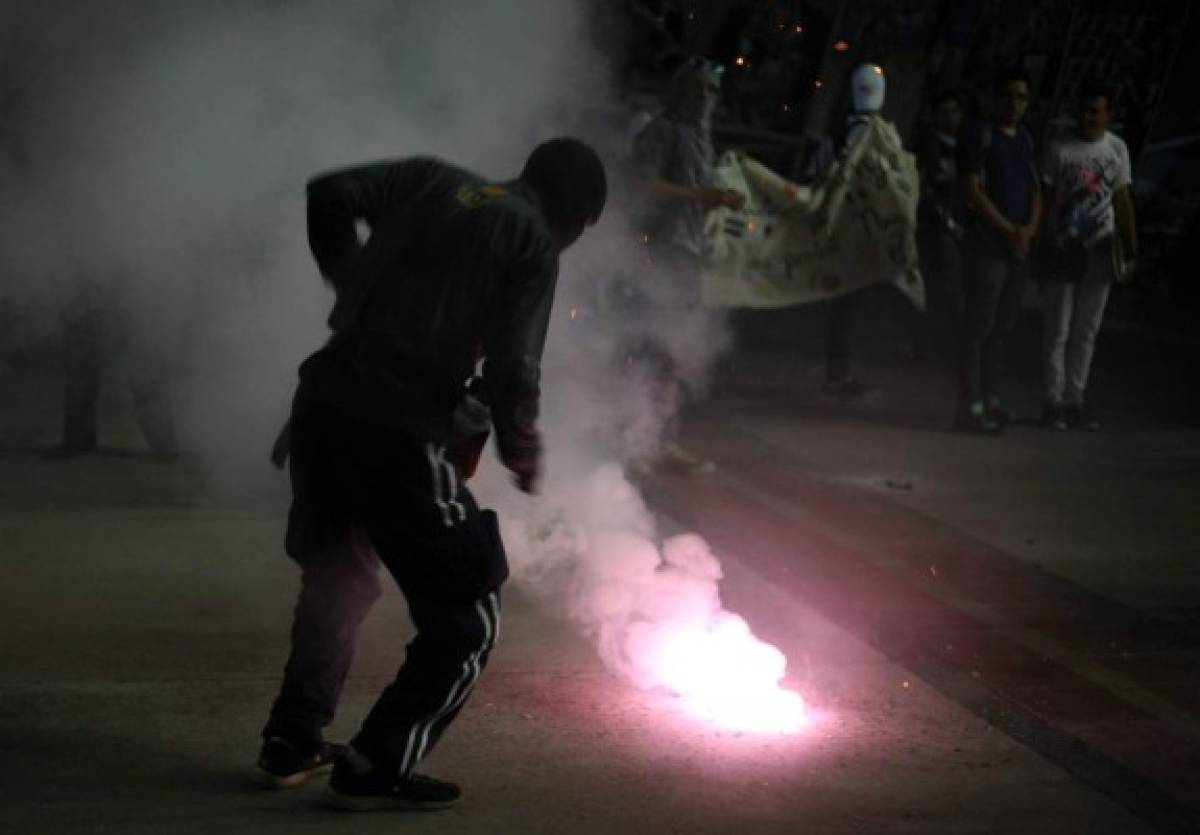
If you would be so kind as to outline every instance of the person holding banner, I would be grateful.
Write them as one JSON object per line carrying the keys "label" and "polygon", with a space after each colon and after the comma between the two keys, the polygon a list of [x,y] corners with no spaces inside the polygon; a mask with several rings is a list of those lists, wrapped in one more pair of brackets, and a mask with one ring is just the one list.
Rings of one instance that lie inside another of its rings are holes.
{"label": "person holding banner", "polygon": [[[859,319],[864,290],[860,289],[837,297],[830,302],[826,344],[826,372],[821,394],[846,402],[863,400],[876,392],[854,374],[852,366],[852,347],[854,340],[854,326]],[[870,117],[877,117],[883,106],[886,93],[886,78],[881,67],[875,64],[861,64],[850,75],[851,111],[846,121],[845,136],[838,156],[842,160],[848,158],[857,143],[865,138]]]}
{"label": "person holding banner", "polygon": [[1042,201],[1032,136],[1022,123],[1029,101],[1029,81],[1023,70],[1015,69],[1002,73],[996,81],[992,118],[970,129],[959,146],[959,173],[963,177],[964,199],[969,212],[966,240],[968,280],[963,345],[960,360],[960,392],[954,427],[964,431],[992,435],[999,434],[1010,418],[999,395],[1005,339],[1013,330],[1018,318],[1032,244],[1040,222]]}
{"label": "person holding banner", "polygon": [[676,74],[663,112],[648,123],[633,139],[634,168],[644,184],[645,210],[639,231],[648,250],[648,280],[639,289],[639,300],[654,326],[646,338],[628,350],[635,363],[648,374],[662,427],[658,463],[693,474],[711,471],[714,464],[686,450],[678,441],[677,410],[686,388],[682,368],[687,354],[711,351],[700,336],[709,326],[709,315],[702,311],[700,281],[704,226],[709,209],[725,206],[740,208],[746,200],[740,192],[714,187],[715,155],[711,138],[711,120],[720,95],[723,67],[695,57],[684,64]]}

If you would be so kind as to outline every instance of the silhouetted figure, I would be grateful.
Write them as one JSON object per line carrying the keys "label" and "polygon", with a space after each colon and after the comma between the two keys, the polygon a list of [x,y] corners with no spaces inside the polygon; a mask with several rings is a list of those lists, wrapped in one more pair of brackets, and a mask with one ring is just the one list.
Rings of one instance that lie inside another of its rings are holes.
{"label": "silhouetted figure", "polygon": [[[826,366],[822,394],[846,402],[860,401],[876,392],[855,373],[853,360],[855,333],[865,295],[871,288],[863,288],[838,296],[830,301],[826,337]],[[845,159],[863,136],[868,119],[882,111],[886,93],[886,79],[880,66],[873,64],[862,64],[853,71],[850,78],[850,113],[847,118],[845,138],[839,151],[840,158]]]}
{"label": "silhouetted figure", "polygon": [[178,457],[179,449],[171,401],[169,357],[134,326],[117,293],[84,280],[62,310],[64,390],[62,435],[60,444],[46,452],[50,457],[72,457],[96,452],[98,448],[98,408],[102,378],[112,366],[113,355],[123,349],[129,354],[124,371],[134,406],[136,419],[153,457],[168,461]]}
{"label": "silhouetted figure", "polygon": [[[335,806],[352,810],[443,806],[458,799],[459,787],[413,771],[464,705],[494,646],[500,617],[499,590],[509,571],[494,512],[480,509],[465,485],[487,433],[487,399],[501,460],[524,492],[535,492],[543,456],[538,425],[540,363],[556,283],[559,253],[600,217],[607,191],[604,169],[593,150],[574,139],[556,139],[535,147],[518,180],[496,183],[438,160],[417,158],[351,168],[319,176],[308,185],[309,242],[322,274],[338,289],[330,342],[302,364],[290,422],[292,501],[286,547],[303,571],[284,680],[265,727],[259,766],[267,783],[293,786],[336,760],[327,797]],[[417,633],[395,680],[385,688],[347,748],[324,742],[321,730],[332,720],[353,654],[357,627],[380,592],[377,571],[382,561],[405,596]],[[369,238],[359,244],[357,222],[369,226]],[[481,359],[482,375],[467,390]]]}
{"label": "silhouetted figure", "polygon": [[[712,463],[683,448],[678,439],[678,411],[686,390],[679,371],[680,359],[661,335],[690,325],[703,332],[706,319],[701,310],[700,272],[703,229],[708,210],[720,206],[741,207],[745,201],[744,195],[714,186],[715,157],[711,135],[711,119],[720,97],[722,68],[701,59],[692,59],[677,72],[662,113],[650,120],[633,140],[633,158],[646,200],[640,231],[648,254],[643,287],[639,289],[640,313],[663,323],[637,345],[626,346],[636,366],[651,378],[651,395],[657,404],[663,431],[656,463],[688,472],[703,472],[713,469]],[[692,346],[692,353],[704,350],[702,346]]]}
{"label": "silhouetted figure", "polygon": [[1010,418],[1000,396],[1005,340],[1015,326],[1028,273],[1030,251],[1040,220],[1042,203],[1032,137],[1022,123],[1029,101],[1029,81],[1021,70],[1003,72],[996,81],[992,117],[968,130],[960,142],[959,171],[964,180],[964,198],[970,212],[966,243],[968,257],[966,310],[960,368],[960,388],[955,424],[960,430],[997,435]]}

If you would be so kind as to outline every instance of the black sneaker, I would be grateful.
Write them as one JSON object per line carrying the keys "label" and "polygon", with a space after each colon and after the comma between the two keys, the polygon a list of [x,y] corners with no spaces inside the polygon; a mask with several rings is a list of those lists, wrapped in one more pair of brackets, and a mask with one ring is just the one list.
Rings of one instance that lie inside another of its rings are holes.
{"label": "black sneaker", "polygon": [[1043,409],[1042,424],[1047,428],[1059,431],[1065,431],[1068,427],[1066,415],[1064,408],[1059,404],[1048,402]]}
{"label": "black sneaker", "polygon": [[335,767],[328,787],[323,796],[326,803],[336,809],[347,811],[407,810],[433,810],[447,807],[455,803],[462,794],[457,784],[418,774],[411,774],[405,777],[377,770],[359,775],[342,759]]}
{"label": "black sneaker", "polygon": [[270,737],[264,742],[257,763],[256,780],[265,787],[282,789],[297,786],[313,776],[331,769],[337,756],[343,751],[343,746],[322,742],[316,751],[305,751],[281,737]]}
{"label": "black sneaker", "polygon": [[1073,429],[1078,429],[1086,431],[1098,431],[1100,428],[1100,422],[1081,405],[1071,405],[1064,408],[1064,417],[1067,427]]}

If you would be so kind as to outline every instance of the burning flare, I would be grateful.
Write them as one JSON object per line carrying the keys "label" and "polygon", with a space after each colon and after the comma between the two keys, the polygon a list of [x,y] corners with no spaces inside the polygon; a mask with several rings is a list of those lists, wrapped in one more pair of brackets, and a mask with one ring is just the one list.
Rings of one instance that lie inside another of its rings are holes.
{"label": "burning flare", "polygon": [[673,535],[656,546],[653,520],[640,497],[616,467],[602,467],[540,507],[545,514],[511,518],[505,532],[516,574],[526,586],[565,604],[567,616],[595,641],[600,656],[610,670],[641,689],[667,691],[678,696],[687,712],[724,729],[760,733],[794,733],[806,724],[805,704],[799,694],[781,687],[787,660],[779,650],[755,637],[743,618],[722,608],[717,590],[723,569],[704,539],[694,534]]}
{"label": "burning flare", "polygon": [[723,611],[709,624],[662,623],[631,631],[629,650],[639,656],[653,685],[672,691],[681,698],[686,710],[723,728],[740,731],[784,733],[799,731],[805,723],[805,703],[798,693],[780,687],[787,661],[778,649],[757,639],[740,616]]}
{"label": "burning flare", "polygon": [[801,730],[805,721],[805,704],[799,694],[779,686],[786,672],[786,659],[778,649],[756,638],[743,618],[722,608],[716,587],[723,574],[719,562],[701,537],[687,533],[664,540],[661,552],[648,540],[635,536],[600,537],[591,544],[610,555],[621,554],[625,558],[615,563],[621,575],[628,577],[630,566],[641,566],[641,582],[631,589],[633,598],[619,601],[601,617],[600,652],[608,664],[643,690],[666,690],[679,696],[686,711],[728,730],[769,733],[789,733]]}

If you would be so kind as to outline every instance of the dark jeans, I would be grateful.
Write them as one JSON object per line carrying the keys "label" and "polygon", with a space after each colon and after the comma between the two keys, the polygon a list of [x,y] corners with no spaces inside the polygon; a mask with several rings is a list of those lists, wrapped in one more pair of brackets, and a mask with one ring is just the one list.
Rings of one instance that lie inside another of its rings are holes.
{"label": "dark jeans", "polygon": [[1022,295],[1028,273],[1028,263],[1007,255],[975,250],[970,254],[967,273],[966,303],[960,364],[960,408],[976,402],[999,398],[998,388],[1003,369],[1004,343],[1015,327],[1020,311]]}
{"label": "dark jeans", "polygon": [[291,441],[293,500],[287,535],[287,551],[302,567],[301,589],[291,632],[292,647],[281,688],[262,736],[281,736],[303,747],[316,746],[333,716],[353,657],[358,626],[379,594],[378,567],[382,561],[404,593],[416,632],[395,680],[382,693],[350,744],[380,768],[406,774],[429,752],[466,702],[496,640],[500,613],[499,588],[508,573],[494,512],[480,510],[461,480],[459,467],[446,459],[444,447],[357,420],[317,401],[301,385],[291,416]]}

